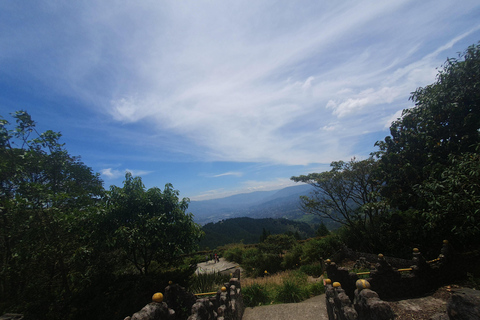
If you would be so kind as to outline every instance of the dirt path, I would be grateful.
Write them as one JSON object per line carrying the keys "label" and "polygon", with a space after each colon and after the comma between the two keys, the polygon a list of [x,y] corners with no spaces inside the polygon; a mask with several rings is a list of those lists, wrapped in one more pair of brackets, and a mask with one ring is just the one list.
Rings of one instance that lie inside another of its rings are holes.
{"label": "dirt path", "polygon": [[328,320],[326,308],[325,295],[323,294],[298,303],[281,304],[261,306],[253,308],[246,308],[242,320],[320,320]]}

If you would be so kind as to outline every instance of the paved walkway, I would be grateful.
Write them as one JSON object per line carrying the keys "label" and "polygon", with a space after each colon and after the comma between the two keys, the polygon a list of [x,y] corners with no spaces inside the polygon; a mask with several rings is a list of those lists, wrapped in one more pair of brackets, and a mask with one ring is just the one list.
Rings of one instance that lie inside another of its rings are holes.
{"label": "paved walkway", "polygon": [[227,261],[223,258],[219,258],[219,262],[215,263],[214,260],[210,260],[207,262],[198,263],[197,266],[196,274],[210,273],[217,272],[225,272],[229,270],[232,272],[237,268],[239,268],[238,264],[236,263],[231,262]]}
{"label": "paved walkway", "polygon": [[253,308],[246,308],[242,320],[320,320],[328,320],[326,308],[325,295],[323,294],[298,303],[292,303],[260,306]]}

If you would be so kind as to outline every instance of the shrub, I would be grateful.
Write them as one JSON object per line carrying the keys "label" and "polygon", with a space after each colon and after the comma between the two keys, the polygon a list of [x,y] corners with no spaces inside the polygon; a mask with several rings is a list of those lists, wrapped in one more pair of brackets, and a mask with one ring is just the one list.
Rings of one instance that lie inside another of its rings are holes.
{"label": "shrub", "polygon": [[306,265],[302,265],[299,270],[310,276],[316,277],[320,277],[323,273],[324,271],[324,267],[322,262],[314,262],[316,263]]}
{"label": "shrub", "polygon": [[306,288],[306,292],[307,290],[309,296],[314,296],[322,294],[326,291],[322,282],[314,282],[316,283],[311,283],[307,284]]}
{"label": "shrub", "polygon": [[243,245],[236,245],[232,247],[225,250],[223,254],[224,258],[228,261],[232,261],[240,264],[243,260],[243,255],[245,250]]}
{"label": "shrub", "polygon": [[285,251],[289,250],[293,247],[296,242],[295,237],[284,234],[278,234],[276,235],[270,235],[262,242],[258,244],[259,250],[264,253],[275,254],[281,254]]}
{"label": "shrub", "polygon": [[260,252],[258,249],[248,249],[244,251],[242,267],[246,272],[248,276],[259,277],[264,275],[266,270],[270,274],[272,274],[282,270],[282,257],[277,254],[268,254]]}
{"label": "shrub", "polygon": [[340,238],[336,235],[330,235],[320,239],[313,239],[305,243],[303,249],[302,262],[309,264],[314,262],[318,262],[322,261],[322,258],[326,258],[331,256],[341,248],[342,244]]}
{"label": "shrub", "polygon": [[303,253],[303,250],[301,245],[295,245],[293,248],[284,255],[282,264],[282,268],[287,270],[288,269],[296,269],[300,265],[302,253]]}
{"label": "shrub", "polygon": [[242,293],[245,305],[245,306],[250,307],[254,307],[256,306],[265,304],[269,302],[270,300],[269,294],[265,286],[260,285],[260,284],[255,283],[250,286],[242,288]]}
{"label": "shrub", "polygon": [[307,292],[300,285],[289,279],[287,279],[277,288],[276,297],[275,297],[279,302],[288,303],[300,302],[307,296]]}

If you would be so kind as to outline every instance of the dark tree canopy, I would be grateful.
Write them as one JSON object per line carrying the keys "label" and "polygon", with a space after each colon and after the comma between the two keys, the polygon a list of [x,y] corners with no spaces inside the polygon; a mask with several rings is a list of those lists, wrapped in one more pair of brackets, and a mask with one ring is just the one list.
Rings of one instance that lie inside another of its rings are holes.
{"label": "dark tree canopy", "polygon": [[148,269],[153,259],[165,266],[171,266],[183,254],[192,252],[196,247],[202,233],[200,226],[194,223],[192,214],[186,212],[189,200],[185,198],[181,200],[178,197],[180,191],[173,189],[172,184],[166,184],[164,190],[155,187],[146,190],[140,177],[134,177],[127,172],[123,187],[112,186],[107,195],[107,208],[109,220],[115,228],[113,238],[116,247],[120,248],[141,273],[148,273]]}
{"label": "dark tree canopy", "polygon": [[[37,133],[34,121],[27,112],[19,111],[11,115],[16,121],[14,128],[6,119],[0,118],[0,292],[0,300],[22,305],[28,297],[47,297],[54,296],[58,301],[69,298],[75,284],[73,275],[81,272],[78,268],[79,256],[85,247],[84,236],[90,233],[83,229],[85,219],[96,209],[103,192],[102,180],[77,158],[70,155],[59,142],[61,135],[52,131]],[[52,308],[60,307],[53,303]]]}
{"label": "dark tree canopy", "polygon": [[[112,187],[110,191],[105,191],[100,177],[76,157],[70,155],[60,141],[61,134],[49,130],[43,133],[37,132],[35,123],[27,112],[19,111],[13,114],[14,125],[0,116],[0,313],[20,311],[29,319],[85,319],[93,315],[100,319],[110,318],[116,312],[133,314],[139,307],[137,299],[145,301],[144,295],[150,296],[151,286],[165,286],[169,280],[187,279],[195,271],[187,260],[184,265],[180,256],[193,250],[201,233],[200,227],[194,223],[192,215],[187,213],[188,199],[178,199],[179,192],[168,183],[163,191],[158,188],[145,189],[140,178],[127,174],[124,188]],[[146,275],[153,260],[158,262],[154,282]]]}
{"label": "dark tree canopy", "polygon": [[427,204],[418,197],[413,187],[432,177],[438,178],[449,164],[449,155],[460,155],[466,152],[475,152],[480,140],[480,45],[472,45],[457,58],[449,58],[437,76],[436,82],[423,88],[419,88],[412,94],[410,99],[415,103],[415,107],[404,110],[401,118],[391,124],[390,130],[391,136],[386,137],[384,141],[376,142],[380,150],[377,154],[380,158],[380,166],[384,174],[386,185],[382,193],[391,200],[392,204],[402,209],[417,208]]}
{"label": "dark tree canopy", "polygon": [[386,137],[384,141],[377,142],[380,151],[375,154],[379,157],[380,169],[385,179],[382,194],[393,208],[398,208],[404,217],[418,222],[412,226],[417,229],[417,233],[412,233],[411,238],[424,233],[424,242],[429,239],[438,243],[443,239],[454,240],[458,247],[474,248],[480,244],[478,235],[480,220],[478,192],[480,188],[480,180],[478,176],[480,139],[480,43],[469,47],[456,58],[448,59],[438,74],[435,82],[412,93],[411,100],[415,102],[415,107],[403,111],[402,117],[393,123],[390,128],[391,136]]}

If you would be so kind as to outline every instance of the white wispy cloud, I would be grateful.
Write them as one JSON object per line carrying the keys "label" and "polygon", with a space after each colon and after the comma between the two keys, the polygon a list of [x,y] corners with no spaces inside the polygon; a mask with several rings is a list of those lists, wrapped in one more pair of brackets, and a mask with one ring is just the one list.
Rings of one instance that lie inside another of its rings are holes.
{"label": "white wispy cloud", "polygon": [[100,170],[101,175],[109,179],[115,179],[121,177],[125,173],[120,170],[116,170],[111,168],[108,168]]}
{"label": "white wispy cloud", "polygon": [[144,176],[152,173],[153,171],[140,170],[136,170],[126,169],[122,170],[110,168],[105,168],[107,169],[101,169],[100,171],[101,175],[108,179],[116,179],[125,176],[126,172],[130,172],[133,176]]}
{"label": "white wispy cloud", "polygon": [[230,171],[228,172],[227,172],[215,175],[212,177],[218,177],[229,176],[233,176],[240,177],[244,174],[241,172],[236,172]]}
{"label": "white wispy cloud", "polygon": [[144,176],[152,173],[154,171],[138,170],[125,169],[125,172],[129,172],[133,175],[131,176]]}
{"label": "white wispy cloud", "polygon": [[[479,34],[480,24],[463,18],[479,10],[478,1],[463,1],[461,6],[451,1],[427,1],[397,0],[380,2],[371,0],[337,2],[308,1],[300,5],[288,1],[232,2],[215,1],[165,2],[142,1],[115,5],[110,1],[67,6],[53,2],[36,10],[37,16],[26,16],[36,21],[36,28],[13,28],[1,37],[0,68],[28,54],[35,58],[24,70],[40,82],[48,83],[56,91],[84,102],[114,123],[123,125],[142,124],[146,132],[132,131],[124,140],[148,145],[150,149],[160,148],[208,161],[226,161],[292,164],[327,163],[334,160],[350,158],[361,141],[361,134],[385,131],[385,124],[402,109],[410,107],[409,93],[434,81],[436,69],[456,45]],[[118,175],[118,171],[110,168],[101,173],[107,177]],[[4,5],[8,14],[14,5]],[[55,43],[50,51],[43,49]],[[150,173],[133,171],[138,175]]]}

